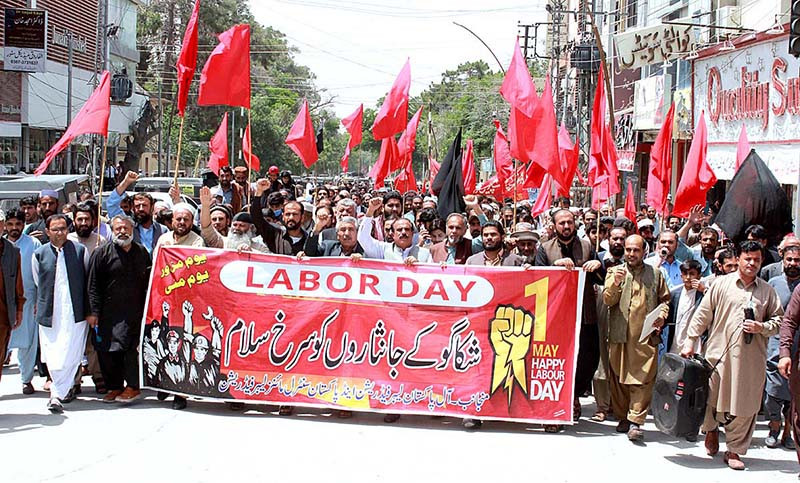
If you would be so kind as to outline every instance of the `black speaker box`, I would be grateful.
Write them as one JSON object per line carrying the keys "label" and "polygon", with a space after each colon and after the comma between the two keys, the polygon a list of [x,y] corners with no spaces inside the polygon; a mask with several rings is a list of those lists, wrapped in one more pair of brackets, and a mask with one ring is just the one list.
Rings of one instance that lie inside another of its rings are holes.
{"label": "black speaker box", "polygon": [[692,358],[684,358],[676,354],[667,353],[662,357],[655,382],[651,408],[657,428],[663,433],[679,437],[685,437],[692,441],[696,440],[701,425],[703,421],[709,392],[709,380],[713,370],[709,363],[701,357],[696,355]]}

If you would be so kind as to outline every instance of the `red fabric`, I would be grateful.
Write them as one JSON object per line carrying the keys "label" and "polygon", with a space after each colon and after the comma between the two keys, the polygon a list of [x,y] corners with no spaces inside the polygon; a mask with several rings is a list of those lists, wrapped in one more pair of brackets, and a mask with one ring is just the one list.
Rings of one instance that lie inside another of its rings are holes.
{"label": "red fabric", "polygon": [[395,161],[399,156],[399,150],[394,136],[390,136],[382,140],[380,153],[378,158],[368,174],[373,181],[376,189],[380,188],[384,186],[384,181],[390,172],[389,167],[397,161]]}
{"label": "red fabric", "polygon": [[579,144],[577,140],[573,143],[569,134],[563,122],[562,123],[558,135],[558,140],[559,158],[562,174],[562,181],[557,183],[558,195],[569,197],[571,184],[576,172],[581,180],[583,178],[578,170],[579,150]]}
{"label": "red fabric", "polygon": [[304,99],[300,109],[290,129],[285,142],[289,147],[301,160],[306,168],[310,168],[318,159],[318,154],[316,141],[316,137],[309,111],[307,99]]}
{"label": "red fabric", "polygon": [[198,39],[198,33],[197,29],[200,0],[196,0],[189,20],[187,24],[180,53],[176,64],[178,88],[177,105],[177,109],[180,116],[184,116],[190,86],[196,70]]}
{"label": "red fabric", "polygon": [[428,189],[432,185],[435,178],[439,171],[441,165],[433,158],[429,158],[429,170]]}
{"label": "red fabric", "polygon": [[515,44],[514,51],[511,62],[507,70],[502,84],[500,88],[500,92],[503,98],[511,105],[522,111],[527,117],[532,117],[534,109],[538,102],[538,97],[526,62],[522,55],[518,40]]}
{"label": "red fabric", "polygon": [[[523,57],[517,40],[515,46],[514,53],[499,92],[510,105],[510,113],[507,131],[511,155],[518,160],[524,163],[531,159],[529,154],[534,152],[535,126],[533,119],[535,108],[539,101],[526,61]],[[542,178],[531,180],[537,187]]]}
{"label": "red fabric", "polygon": [[349,140],[345,149],[345,153],[341,160],[341,167],[345,173],[348,169],[348,162],[352,149],[362,142],[363,108],[363,104],[361,104],[351,115],[341,120],[342,125],[344,126],[349,135]]}
{"label": "red fabric", "polygon": [[401,193],[405,193],[409,191],[416,191],[417,187],[417,183],[413,171],[413,166],[412,159],[409,152],[409,154],[406,159],[403,170],[398,175],[395,179],[394,185],[394,189]]}
{"label": "red fabric", "polygon": [[624,210],[624,216],[634,223],[638,222],[637,221],[636,215],[637,213],[636,204],[631,182],[629,178],[627,185],[627,189]]}
{"label": "red fabric", "polygon": [[682,217],[687,217],[691,208],[696,205],[705,205],[707,191],[716,183],[717,178],[707,161],[707,131],[703,112],[702,112],[695,131],[682,176],[675,195],[673,214]]}
{"label": "red fabric", "polygon": [[251,171],[260,172],[260,159],[256,155],[252,153],[251,130],[250,124],[248,124],[245,130],[244,136],[242,140],[242,150],[245,162],[245,163],[249,165]]}
{"label": "red fabric", "polygon": [[378,113],[371,128],[374,139],[378,140],[386,138],[404,130],[407,121],[410,81],[410,60],[407,61],[393,84]]}
{"label": "red fabric", "polygon": [[551,184],[552,177],[548,172],[544,177],[541,185],[539,188],[539,193],[536,201],[531,209],[531,216],[535,217],[547,211],[551,206],[552,193]]}
{"label": "red fabric", "polygon": [[496,129],[493,152],[495,169],[497,173],[497,178],[500,188],[501,198],[506,193],[505,189],[507,181],[513,174],[513,163],[507,138],[503,132],[501,124],[498,120],[494,120],[494,124]]}
{"label": "red fabric", "polygon": [[415,149],[415,142],[419,123],[423,109],[422,105],[409,122],[397,144],[398,148],[398,156],[390,167],[389,172],[406,167],[408,163],[411,163],[412,156]]}
{"label": "red fabric", "polygon": [[647,186],[647,193],[646,202],[655,208],[657,213],[665,217],[667,210],[667,197],[670,191],[672,171],[672,135],[675,104],[673,103],[670,108],[650,152],[650,162]]}
{"label": "red fabric", "polygon": [[76,137],[83,134],[99,134],[107,138],[108,132],[108,122],[110,114],[110,75],[108,71],[104,71],[101,76],[100,82],[60,139],[49,149],[40,165],[33,171],[36,176],[44,173],[54,158],[63,150],[68,147],[72,140]]}
{"label": "red fabric", "polygon": [[207,166],[210,169],[218,176],[220,168],[229,165],[228,154],[227,134],[228,126],[228,114],[226,111],[218,129],[209,141],[209,146],[210,154]]}
{"label": "red fabric", "polygon": [[748,139],[747,134],[746,128],[744,124],[742,125],[739,138],[737,146],[737,151],[736,160],[735,171],[738,171],[741,165],[747,157],[751,149]]}
{"label": "red fabric", "polygon": [[539,163],[531,162],[526,166],[528,167],[522,166],[525,170],[524,180],[520,186],[523,188],[536,188],[541,184],[547,171],[538,164]]}
{"label": "red fabric", "polygon": [[[596,209],[611,196],[620,192],[617,164],[617,154],[613,139],[610,133],[610,129],[606,121],[606,102],[603,69],[600,68],[598,74],[597,88],[594,99],[591,122],[591,143],[588,176],[588,182],[601,199],[592,199],[592,206]],[[595,190],[601,182],[607,186]]]}
{"label": "red fabric", "polygon": [[250,26],[246,24],[238,24],[218,36],[220,42],[211,53],[202,71],[199,86],[198,105],[224,105],[250,108]]}
{"label": "red fabric", "polygon": [[550,79],[548,75],[540,100],[535,109],[533,119],[534,126],[533,141],[533,150],[528,153],[528,158],[550,173],[553,179],[559,186],[564,185],[568,187],[572,177],[567,182],[568,173],[562,171],[559,154],[558,131]]}
{"label": "red fabric", "polygon": [[467,195],[475,193],[476,181],[476,173],[474,157],[474,143],[472,139],[468,139],[466,145],[462,159],[462,178],[464,189],[464,193]]}

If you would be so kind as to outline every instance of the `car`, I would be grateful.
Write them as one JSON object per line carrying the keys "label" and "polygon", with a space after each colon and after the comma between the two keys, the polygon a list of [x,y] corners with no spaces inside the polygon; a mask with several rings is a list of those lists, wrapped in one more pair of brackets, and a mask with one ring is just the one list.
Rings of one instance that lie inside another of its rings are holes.
{"label": "car", "polygon": [[[172,208],[173,203],[168,193],[160,192],[147,192],[153,197],[156,202],[164,202],[168,207]],[[181,193],[181,200],[191,206],[196,210],[199,210],[199,205],[192,197]],[[107,192],[104,192],[102,196],[103,211],[107,213],[107,201],[111,191]],[[126,196],[132,196],[141,191],[126,191]]]}
{"label": "car", "polygon": [[[143,191],[153,193],[157,192],[168,193],[170,188],[175,181],[173,177],[140,177],[133,186],[133,190],[139,192]],[[200,189],[203,185],[203,178],[197,177],[180,177],[177,179],[179,188],[182,194],[187,195],[199,201],[199,195]]]}
{"label": "car", "polygon": [[0,183],[0,209],[5,211],[19,206],[19,202],[22,198],[30,196],[38,196],[42,190],[54,190],[58,195],[59,206],[69,203],[77,203],[80,192],[84,189],[90,189],[88,176],[83,174],[75,174],[71,175],[43,175],[5,176]]}

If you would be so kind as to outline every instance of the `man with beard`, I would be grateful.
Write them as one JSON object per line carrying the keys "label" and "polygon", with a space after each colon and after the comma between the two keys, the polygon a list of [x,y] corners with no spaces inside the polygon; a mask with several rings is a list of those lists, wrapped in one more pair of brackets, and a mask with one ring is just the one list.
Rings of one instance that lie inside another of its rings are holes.
{"label": "man with beard", "polygon": [[[382,202],[383,207],[382,214],[376,218],[372,230],[372,237],[379,241],[390,241],[385,239],[384,230],[381,230],[387,220],[394,220],[403,216],[403,202],[402,195],[396,191],[389,191],[383,195]],[[374,200],[379,198],[371,198],[369,206],[371,207]]]}
{"label": "man with beard", "polygon": [[220,168],[219,177],[219,184],[211,190],[212,196],[221,196],[223,204],[230,205],[233,212],[236,213],[240,211],[243,205],[244,193],[242,187],[233,183],[233,169],[229,166],[224,166]]}
{"label": "man with beard", "polygon": [[21,323],[11,334],[9,349],[18,349],[17,354],[22,385],[22,393],[29,396],[35,392],[32,384],[38,351],[38,329],[34,317],[36,298],[36,287],[33,280],[32,271],[32,261],[33,253],[42,245],[37,239],[23,233],[25,222],[25,215],[21,210],[13,209],[6,213],[5,227],[7,239],[19,250],[25,301],[23,306]]}
{"label": "man with beard", "polygon": [[74,217],[74,225],[75,231],[68,234],[67,238],[75,243],[79,243],[86,248],[86,253],[84,263],[87,268],[92,254],[96,249],[107,242],[105,238],[95,232],[97,211],[92,209],[87,203],[82,202],[77,205]]}
{"label": "man with beard", "polygon": [[535,263],[535,258],[538,247],[539,239],[539,235],[533,230],[533,226],[529,223],[518,223],[515,228],[515,232],[511,234],[511,238],[515,241],[516,248],[516,253],[523,258],[523,264],[534,265]]}
{"label": "man with beard", "polygon": [[[760,242],[744,241],[739,246],[738,271],[719,278],[712,284],[691,319],[681,356],[692,357],[697,340],[707,331],[705,359],[718,369],[711,376],[705,418],[701,429],[706,432],[705,443],[707,454],[713,457],[719,450],[719,424],[724,424],[727,450],[723,459],[732,470],[745,470],[745,465],[739,457],[747,452],[761,405],[766,374],[766,359],[768,338],[778,332],[783,311],[780,301],[774,289],[758,277],[764,250]],[[746,309],[752,309],[753,318],[746,317]]]}
{"label": "man with beard", "polygon": [[68,228],[65,215],[53,214],[46,221],[46,230],[50,241],[36,250],[32,262],[32,274],[37,290],[35,319],[38,325],[42,361],[46,363],[51,377],[50,396],[47,407],[53,413],[63,413],[62,400],[68,401],[74,398],[72,388],[85,348],[88,329],[86,318],[89,309],[86,291],[86,274],[84,264],[84,247],[67,239]]}
{"label": "man with beard", "polygon": [[[764,266],[761,270],[760,277],[765,280],[768,281],[777,276],[783,273],[783,269],[784,265],[782,261]],[[790,247],[800,247],[800,239],[798,239],[794,233],[788,233],[781,241],[778,246],[778,254],[783,259],[785,250]]]}
{"label": "man with beard", "polygon": [[[592,384],[596,407],[592,420],[602,422],[606,420],[611,410],[611,397],[608,342],[609,326],[609,308],[603,301],[602,295],[603,285],[595,284],[595,289],[597,301],[597,322],[599,337],[599,349],[600,355],[598,367],[594,374]],[[629,232],[623,227],[614,227],[610,230],[608,239],[609,249],[603,253],[601,261],[604,271],[624,263],[625,241]]]}
{"label": "man with beard", "polygon": [[640,341],[645,319],[651,313],[658,309],[658,316],[653,326],[660,330],[667,318],[670,293],[662,273],[657,268],[643,263],[645,241],[640,235],[630,235],[625,242],[625,264],[610,269],[605,279],[603,294],[604,303],[609,306],[609,358],[611,401],[615,417],[619,420],[616,431],[626,433],[631,442],[641,442],[644,436],[640,426],[644,424],[650,405],[657,368],[657,348],[660,341],[660,332],[652,333],[644,342]]}
{"label": "man with beard", "polygon": [[[47,243],[49,240],[46,233],[46,219],[50,216],[60,212],[58,196],[57,191],[47,189],[40,192],[38,200],[38,206],[39,218],[33,222],[25,229],[24,233],[36,238],[43,244]],[[67,217],[68,230],[72,232],[72,220]]]}
{"label": "man with beard", "polygon": [[393,243],[377,240],[372,235],[376,215],[383,205],[383,201],[379,198],[371,198],[367,212],[360,225],[357,238],[364,250],[365,258],[381,259],[392,261],[401,261],[408,265],[419,262],[426,263],[432,262],[429,250],[413,243],[414,226],[407,218],[396,218],[391,226],[393,237]]}
{"label": "man with beard", "polygon": [[256,183],[256,192],[250,207],[250,213],[252,221],[256,228],[257,232],[261,236],[264,243],[272,253],[286,255],[296,255],[303,249],[308,235],[301,227],[301,223],[304,211],[303,205],[296,201],[290,201],[283,206],[282,216],[283,226],[277,226],[265,220],[261,206],[262,196],[273,183],[269,180],[261,178]]}
{"label": "man with beard", "polygon": [[[536,266],[560,266],[570,270],[580,266],[587,274],[587,279],[584,287],[582,317],[579,338],[579,347],[574,384],[573,419],[579,419],[581,411],[579,396],[588,391],[599,362],[599,335],[598,331],[595,293],[593,285],[602,283],[604,273],[601,262],[597,258],[594,249],[588,241],[577,238],[576,234],[574,214],[570,210],[560,209],[553,214],[556,236],[540,245],[536,258]],[[560,430],[560,426],[548,425],[544,429],[549,432],[556,432]]]}
{"label": "man with beard", "polygon": [[494,220],[490,220],[483,225],[481,231],[483,251],[470,256],[464,264],[469,265],[494,266],[522,266],[524,262],[522,257],[504,249],[503,241],[505,234],[505,230],[502,224],[498,221]]}
{"label": "man with beard", "polygon": [[[134,231],[134,241],[142,245],[151,254],[162,236],[168,232],[168,228],[154,221],[153,214],[155,204],[151,195],[143,192],[136,192],[133,197],[133,217],[136,223]],[[123,180],[110,194],[107,201],[108,216],[113,217],[124,212],[119,205],[129,186],[133,184],[139,179],[139,175],[133,171],[129,171]]]}
{"label": "man with beard", "polygon": [[38,203],[38,196],[28,196],[21,199],[19,203],[20,210],[24,213],[25,219],[25,225],[24,230],[27,230],[28,227],[40,219],[37,207]]}
{"label": "man with beard", "polygon": [[[247,199],[248,193],[251,195],[253,194],[253,190],[251,185],[248,179],[248,171],[247,167],[243,166],[238,166],[233,169],[234,175],[234,182],[242,191],[244,198]],[[281,187],[276,187],[275,191],[279,190]]]}
{"label": "man with beard", "polygon": [[713,273],[713,263],[715,254],[718,247],[719,235],[716,230],[710,227],[705,227],[700,230],[699,237],[699,246],[690,249],[692,257],[700,263],[701,267],[701,277],[707,277]]}
{"label": "man with beard", "polygon": [[134,221],[125,215],[117,215],[111,219],[112,241],[97,248],[91,259],[88,272],[89,326],[95,329],[93,341],[108,392],[102,402],[130,402],[139,397],[138,346],[141,320],[144,308],[151,265],[151,256],[142,245],[133,241]]}
{"label": "man with beard", "polygon": [[644,238],[647,244],[646,252],[653,253],[656,247],[656,238],[655,236],[656,228],[653,223],[649,218],[645,218],[637,222],[638,231],[640,236]]}
{"label": "man with beard", "polygon": [[[0,238],[0,354],[4,359],[7,353],[12,331],[17,330],[23,322],[24,317],[25,295],[20,250],[10,241],[4,238]],[[5,228],[6,214],[0,209],[0,234]]]}
{"label": "man with beard", "polygon": [[433,262],[451,264],[464,264],[474,254],[473,247],[481,241],[477,238],[471,240],[465,237],[467,226],[467,221],[465,216],[460,213],[452,213],[445,219],[446,233],[446,239],[439,243],[434,244],[430,248],[431,255]]}
{"label": "man with beard", "polygon": [[338,220],[336,226],[337,236],[337,240],[323,240],[319,242],[317,237],[312,236],[307,239],[304,252],[298,253],[298,258],[305,256],[315,257],[318,256],[350,256],[354,254],[359,254],[363,255],[364,251],[357,240],[358,222],[356,218],[345,216]]}
{"label": "man with beard", "polygon": [[203,240],[208,247],[229,249],[241,251],[257,251],[263,253],[269,253],[269,249],[264,244],[254,240],[254,236],[252,230],[252,222],[250,214],[246,212],[240,212],[235,215],[230,229],[227,236],[222,236],[213,226],[209,208],[212,202],[212,195],[211,191],[207,186],[200,189],[201,210],[200,219],[201,233]]}
{"label": "man with beard", "polygon": [[[767,349],[767,364],[764,408],[769,422],[769,432],[764,444],[771,449],[782,445],[789,449],[796,449],[791,436],[791,409],[792,397],[789,381],[780,375],[778,368],[780,357],[780,335],[775,335],[769,338]],[[793,292],[800,283],[800,247],[792,246],[783,249],[783,274],[773,277],[768,283],[776,290],[784,311],[787,307]],[[797,339],[792,344],[792,350],[797,350]],[[782,423],[784,419],[783,432],[783,437],[779,439]]]}
{"label": "man with beard", "polygon": [[183,246],[204,247],[205,244],[201,236],[192,231],[192,227],[194,223],[195,211],[193,207],[186,203],[179,203],[173,206],[173,229],[159,238],[157,246]]}

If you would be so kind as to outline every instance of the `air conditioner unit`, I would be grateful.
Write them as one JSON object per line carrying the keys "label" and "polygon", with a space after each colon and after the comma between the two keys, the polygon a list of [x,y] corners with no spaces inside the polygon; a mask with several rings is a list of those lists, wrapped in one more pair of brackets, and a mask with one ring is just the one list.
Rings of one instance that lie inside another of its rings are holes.
{"label": "air conditioner unit", "polygon": [[[741,18],[741,9],[737,6],[725,6],[717,9],[715,13],[715,25],[719,27],[742,27]],[[732,34],[732,31],[728,32]]]}

